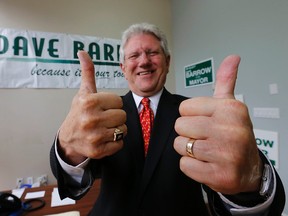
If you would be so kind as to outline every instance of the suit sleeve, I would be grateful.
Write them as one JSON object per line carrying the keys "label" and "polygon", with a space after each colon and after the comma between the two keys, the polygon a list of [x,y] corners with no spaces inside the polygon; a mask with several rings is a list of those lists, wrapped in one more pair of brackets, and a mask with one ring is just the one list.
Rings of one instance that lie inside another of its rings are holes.
{"label": "suit sleeve", "polygon": [[64,171],[59,162],[56,155],[55,148],[55,147],[57,140],[53,144],[50,151],[50,163],[51,169],[53,174],[57,180],[60,198],[63,199],[67,197],[77,200],[81,199],[89,190],[91,187],[94,181],[95,177],[91,171],[91,166],[89,163],[85,169],[83,177],[81,183],[80,183],[76,181],[68,174]]}

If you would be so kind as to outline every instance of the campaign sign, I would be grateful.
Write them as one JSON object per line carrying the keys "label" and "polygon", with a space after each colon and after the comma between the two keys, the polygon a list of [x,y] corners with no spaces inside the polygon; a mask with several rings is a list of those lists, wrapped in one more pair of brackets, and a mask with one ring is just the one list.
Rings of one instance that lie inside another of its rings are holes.
{"label": "campaign sign", "polygon": [[254,131],[256,142],[258,147],[269,159],[273,166],[277,169],[279,168],[279,155],[278,144],[279,146],[278,139],[278,132],[263,130],[258,129],[254,129]]}
{"label": "campaign sign", "polygon": [[193,64],[189,65],[184,67],[185,73],[185,87],[194,87],[196,86],[210,84],[214,82],[214,75],[213,58],[212,58]]}

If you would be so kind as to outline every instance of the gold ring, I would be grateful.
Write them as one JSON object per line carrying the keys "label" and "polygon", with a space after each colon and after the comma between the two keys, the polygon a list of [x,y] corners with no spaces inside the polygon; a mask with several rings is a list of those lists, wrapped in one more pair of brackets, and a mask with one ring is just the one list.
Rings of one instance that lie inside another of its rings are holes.
{"label": "gold ring", "polygon": [[124,135],[123,131],[119,130],[121,129],[116,128],[113,135],[114,135],[114,137],[113,141],[118,141],[122,139],[123,139]]}
{"label": "gold ring", "polygon": [[194,154],[193,153],[193,146],[196,140],[194,139],[189,139],[189,140],[186,145],[186,151],[189,156],[193,158],[195,158]]}

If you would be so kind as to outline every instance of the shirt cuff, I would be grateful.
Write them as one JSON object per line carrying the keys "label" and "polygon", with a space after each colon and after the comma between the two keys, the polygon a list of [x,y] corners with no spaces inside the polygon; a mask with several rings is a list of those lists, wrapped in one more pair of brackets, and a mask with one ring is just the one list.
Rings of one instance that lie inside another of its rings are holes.
{"label": "shirt cuff", "polygon": [[63,170],[69,175],[76,181],[79,183],[81,183],[83,175],[84,175],[84,170],[87,166],[90,160],[90,158],[88,158],[84,161],[76,166],[73,166],[65,162],[60,156],[58,152],[58,132],[55,141],[54,145],[55,147],[55,153],[58,161]]}
{"label": "shirt cuff", "polygon": [[271,191],[271,192],[265,201],[252,207],[248,207],[239,205],[235,203],[234,203],[222,194],[218,193],[224,204],[233,216],[243,215],[243,214],[248,216],[251,215],[258,215],[268,210],[272,203],[274,199],[276,191],[276,175],[272,165],[268,158],[266,158],[266,164],[269,164],[270,167],[272,172],[272,177],[271,181],[269,185],[269,191]]}

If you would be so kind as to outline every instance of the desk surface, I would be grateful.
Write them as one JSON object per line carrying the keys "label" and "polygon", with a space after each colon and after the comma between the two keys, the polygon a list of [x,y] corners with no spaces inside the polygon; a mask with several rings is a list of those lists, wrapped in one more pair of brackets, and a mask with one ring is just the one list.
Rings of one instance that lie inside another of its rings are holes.
{"label": "desk surface", "polygon": [[96,180],[93,186],[87,194],[81,199],[76,201],[76,204],[72,205],[61,206],[55,207],[51,207],[51,198],[53,189],[58,186],[52,185],[51,185],[35,188],[26,188],[22,196],[22,200],[24,201],[24,198],[28,192],[42,191],[45,191],[45,195],[44,199],[46,204],[43,208],[30,212],[25,213],[25,216],[38,216],[42,215],[53,214],[62,213],[70,211],[79,211],[81,216],[85,216],[89,213],[97,198],[100,190],[100,180]]}

